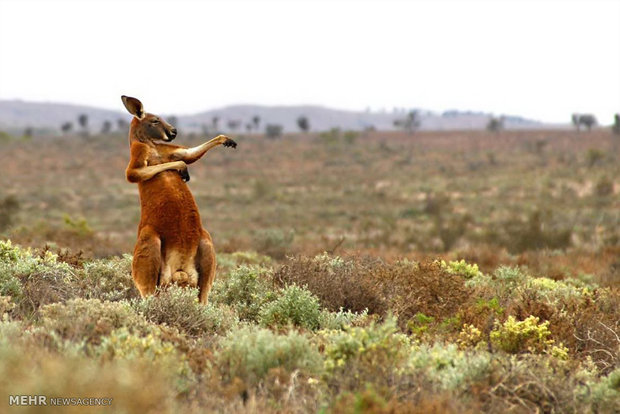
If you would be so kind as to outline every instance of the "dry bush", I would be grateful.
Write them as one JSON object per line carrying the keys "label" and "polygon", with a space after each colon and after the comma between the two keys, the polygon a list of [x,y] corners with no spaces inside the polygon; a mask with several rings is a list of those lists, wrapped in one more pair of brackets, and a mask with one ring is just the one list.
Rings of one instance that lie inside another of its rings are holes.
{"label": "dry bush", "polygon": [[336,311],[341,308],[359,313],[365,309],[371,314],[386,315],[389,309],[398,317],[400,325],[405,326],[408,320],[420,313],[440,320],[452,316],[472,293],[464,285],[464,279],[443,269],[439,262],[416,263],[405,261],[389,263],[374,259],[344,259],[323,254],[313,258],[299,257],[291,259],[275,273],[274,280],[282,285],[293,284],[304,286],[318,297],[325,308]]}
{"label": "dry bush", "polygon": [[281,286],[295,284],[299,286],[305,286],[320,299],[322,306],[332,311],[337,311],[341,308],[355,312],[361,312],[367,309],[371,313],[384,314],[387,310],[385,300],[380,294],[380,282],[373,277],[371,269],[380,266],[382,262],[367,258],[347,260],[322,254],[313,258],[307,257],[298,257],[289,259],[274,275],[274,280]]}
{"label": "dry bush", "polygon": [[378,414],[441,414],[464,413],[475,412],[465,408],[460,404],[449,394],[441,394],[421,395],[414,401],[400,401],[394,397],[387,399],[382,396],[370,386],[365,389],[357,392],[347,392],[337,397],[335,402],[330,408],[329,412],[333,414],[355,414],[359,413]]}
{"label": "dry bush", "polygon": [[616,290],[601,290],[594,292],[593,296],[580,300],[569,298],[562,303],[560,307],[556,308],[554,315],[550,318],[552,330],[555,337],[564,342],[579,360],[589,356],[602,373],[606,374],[620,367],[620,292]]}
{"label": "dry bush", "polygon": [[469,263],[476,263],[483,272],[491,272],[501,265],[509,264],[510,258],[505,248],[500,247],[487,244],[480,244],[482,245],[469,246],[463,250],[458,252],[458,256],[460,257]]}
{"label": "dry bush", "polygon": [[471,297],[471,290],[465,287],[463,277],[450,273],[437,262],[429,262],[416,264],[408,262],[398,262],[383,268],[374,275],[382,281],[385,297],[389,298],[389,306],[399,318],[401,323],[409,320],[419,313],[440,320],[447,318],[457,313],[460,308]]}
{"label": "dry bush", "polygon": [[86,261],[82,250],[74,251],[70,249],[66,248],[54,248],[48,244],[47,244],[40,248],[35,250],[35,252],[40,258],[44,259],[47,255],[52,254],[56,256],[57,261],[62,263],[66,263],[73,267],[77,269],[81,269]]}
{"label": "dry bush", "polygon": [[612,389],[613,380],[606,378],[600,381],[594,380],[594,373],[583,367],[575,366],[556,359],[535,355],[525,355],[518,357],[495,358],[491,374],[478,383],[470,384],[475,396],[481,403],[480,412],[509,412],[574,413],[593,412],[608,413],[617,412],[620,407],[618,392]]}
{"label": "dry bush", "polygon": [[79,290],[72,276],[61,274],[54,272],[35,272],[23,277],[22,282],[23,295],[16,310],[17,314],[24,318],[32,318],[40,308],[48,304],[62,302],[79,297]]}

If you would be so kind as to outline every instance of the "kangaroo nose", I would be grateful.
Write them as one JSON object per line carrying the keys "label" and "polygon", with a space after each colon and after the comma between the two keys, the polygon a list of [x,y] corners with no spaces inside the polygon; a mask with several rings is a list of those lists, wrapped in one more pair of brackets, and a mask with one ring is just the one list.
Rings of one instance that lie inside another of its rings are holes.
{"label": "kangaroo nose", "polygon": [[170,134],[172,138],[176,137],[177,133],[177,129],[176,128],[172,128],[170,132]]}

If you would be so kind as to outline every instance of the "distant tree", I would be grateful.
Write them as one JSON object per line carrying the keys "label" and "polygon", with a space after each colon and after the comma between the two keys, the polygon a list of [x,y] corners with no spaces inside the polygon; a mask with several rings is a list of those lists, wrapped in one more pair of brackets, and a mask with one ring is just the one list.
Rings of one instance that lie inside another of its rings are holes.
{"label": "distant tree", "polygon": [[597,124],[597,121],[594,115],[588,114],[584,114],[580,116],[579,120],[580,124],[584,125],[590,132],[591,128]]}
{"label": "distant tree", "polygon": [[88,127],[88,115],[86,114],[80,114],[78,117],[78,122],[80,126],[80,127],[84,129]]}
{"label": "distant tree", "polygon": [[26,138],[31,138],[33,135],[34,131],[32,127],[27,127],[24,129],[23,136]]}
{"label": "distant tree", "polygon": [[212,127],[214,132],[217,132],[219,129],[218,125],[219,123],[219,119],[221,119],[217,116],[213,116],[211,121]]}
{"label": "distant tree", "polygon": [[102,125],[101,132],[101,134],[105,135],[110,133],[112,128],[112,122],[108,120],[105,120]]}
{"label": "distant tree", "polygon": [[[201,130],[203,134],[204,135],[208,136],[211,135],[212,131],[210,126],[206,124],[201,124]],[[214,131],[216,131],[215,129]]]}
{"label": "distant tree", "polygon": [[307,133],[309,131],[310,127],[310,125],[307,117],[302,115],[303,116],[298,117],[297,120],[297,124],[301,131],[305,133]]}
{"label": "distant tree", "polygon": [[612,127],[612,131],[616,134],[620,135],[620,114],[615,114],[614,117],[614,123]]}
{"label": "distant tree", "polygon": [[394,126],[400,128],[401,128],[411,134],[412,134],[419,128],[421,124],[420,115],[419,111],[415,110],[411,110],[404,119],[400,119],[394,120]]}
{"label": "distant tree", "polygon": [[117,119],[117,128],[119,131],[124,132],[128,131],[129,127],[129,123],[125,120],[123,119]]}
{"label": "distant tree", "polygon": [[241,126],[241,121],[237,120],[229,120],[228,119],[227,124],[228,129],[234,132],[235,131]]}
{"label": "distant tree", "polygon": [[280,137],[282,134],[283,129],[282,125],[274,124],[267,124],[265,128],[265,134],[267,138],[274,139]]}
{"label": "distant tree", "polygon": [[258,131],[259,129],[260,122],[261,120],[260,116],[256,115],[254,117],[253,115],[252,121],[255,130]]}
{"label": "distant tree", "polygon": [[572,122],[575,126],[578,131],[580,130],[580,126],[583,125],[590,131],[592,127],[596,125],[597,121],[595,116],[591,114],[573,114],[571,118]]}
{"label": "distant tree", "polygon": [[78,117],[78,123],[80,126],[82,130],[82,135],[84,136],[88,136],[88,115],[86,114],[80,114]]}
{"label": "distant tree", "polygon": [[488,131],[495,132],[499,132],[504,129],[504,117],[491,117],[488,122],[486,128]]}
{"label": "distant tree", "polygon": [[248,122],[248,123],[245,124],[245,127],[246,131],[248,134],[252,132],[253,126],[253,124]]}
{"label": "distant tree", "polygon": [[61,125],[61,130],[63,133],[67,133],[71,131],[73,127],[73,124],[70,122],[66,122]]}

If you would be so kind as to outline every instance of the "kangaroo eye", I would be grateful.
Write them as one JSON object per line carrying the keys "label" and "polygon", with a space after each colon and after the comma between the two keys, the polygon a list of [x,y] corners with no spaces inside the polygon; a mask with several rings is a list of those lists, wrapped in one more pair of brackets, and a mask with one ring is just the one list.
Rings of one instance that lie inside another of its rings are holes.
{"label": "kangaroo eye", "polygon": [[155,124],[159,124],[160,123],[159,120],[153,120],[152,123]]}

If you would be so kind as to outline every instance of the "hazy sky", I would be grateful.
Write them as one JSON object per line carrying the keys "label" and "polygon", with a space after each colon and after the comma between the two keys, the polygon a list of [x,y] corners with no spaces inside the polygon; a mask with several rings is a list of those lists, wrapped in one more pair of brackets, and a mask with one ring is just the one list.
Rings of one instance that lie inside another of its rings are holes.
{"label": "hazy sky", "polygon": [[56,101],[122,109],[121,93],[141,98],[149,112],[186,114],[237,103],[280,104],[315,104],[348,109],[414,107],[435,110],[468,109],[527,116],[545,121],[566,122],[572,112],[594,112],[602,123],[610,123],[614,112],[620,112],[620,1],[386,1],[257,1],[120,1],[0,0],[0,99]]}

